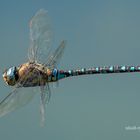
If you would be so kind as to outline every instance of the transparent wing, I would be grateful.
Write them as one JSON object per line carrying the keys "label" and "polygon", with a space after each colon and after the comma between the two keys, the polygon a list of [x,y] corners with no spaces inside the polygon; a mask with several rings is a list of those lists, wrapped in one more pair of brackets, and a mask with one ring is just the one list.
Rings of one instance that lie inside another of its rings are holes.
{"label": "transparent wing", "polygon": [[46,86],[41,86],[40,102],[40,108],[41,122],[41,126],[44,126],[45,124],[45,115],[46,113],[45,114],[46,110],[45,107],[46,109],[46,103],[48,103],[50,99],[51,93],[51,91],[48,83],[47,82]]}
{"label": "transparent wing", "polygon": [[[30,76],[32,79],[32,75],[29,75],[33,72],[34,73],[32,69],[30,69],[21,77],[23,78],[20,78],[18,82],[15,86],[14,90],[10,93],[2,100],[1,99],[0,106],[0,117],[6,115],[8,113],[18,109],[30,102],[33,97],[34,97],[35,93],[37,93],[36,87],[23,87],[23,85],[27,84],[29,82],[30,85],[29,79],[30,81]],[[37,77],[41,79],[40,76]],[[39,73],[37,74],[39,75]]]}
{"label": "transparent wing", "polygon": [[42,9],[38,11],[33,17],[30,22],[30,38],[31,42],[30,46],[31,45],[29,49],[28,56],[30,61],[39,61],[37,62],[41,63],[45,64],[48,56],[50,52],[52,44],[52,39],[53,34],[51,29],[50,22],[47,12],[48,11],[46,11]]}
{"label": "transparent wing", "polygon": [[1,117],[15,110],[20,108],[30,102],[33,97],[34,97],[35,93],[31,91],[33,90],[30,88],[15,88],[12,92],[7,95],[2,101],[1,99],[0,106],[0,117]]}
{"label": "transparent wing", "polygon": [[53,68],[56,67],[56,66],[59,62],[62,56],[66,45],[66,41],[63,40],[59,46],[52,55],[50,55],[48,59],[46,64],[49,68]]}

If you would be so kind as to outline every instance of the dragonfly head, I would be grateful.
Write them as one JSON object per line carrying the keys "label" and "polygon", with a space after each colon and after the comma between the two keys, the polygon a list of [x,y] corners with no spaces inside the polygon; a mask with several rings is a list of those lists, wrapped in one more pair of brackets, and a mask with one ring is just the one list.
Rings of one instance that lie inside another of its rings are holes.
{"label": "dragonfly head", "polygon": [[4,71],[3,76],[3,78],[7,85],[13,86],[17,83],[18,79],[18,71],[16,67],[13,67],[9,68],[9,69]]}

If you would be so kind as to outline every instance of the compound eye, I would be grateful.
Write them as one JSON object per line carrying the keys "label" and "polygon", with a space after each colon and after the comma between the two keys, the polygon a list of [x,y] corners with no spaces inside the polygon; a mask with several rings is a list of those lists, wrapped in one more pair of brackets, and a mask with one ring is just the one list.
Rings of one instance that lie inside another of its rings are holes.
{"label": "compound eye", "polygon": [[15,76],[16,67],[13,67],[9,68],[7,72],[7,76],[9,79],[13,79]]}
{"label": "compound eye", "polygon": [[7,84],[12,86],[16,84],[16,80],[17,81],[15,77],[16,77],[16,67],[12,67],[10,68],[3,73],[3,78],[4,80]]}

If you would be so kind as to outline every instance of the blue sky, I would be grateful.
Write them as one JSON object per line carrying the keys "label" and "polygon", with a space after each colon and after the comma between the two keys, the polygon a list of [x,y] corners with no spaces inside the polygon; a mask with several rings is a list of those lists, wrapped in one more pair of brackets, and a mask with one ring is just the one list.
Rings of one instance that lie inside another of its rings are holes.
{"label": "blue sky", "polygon": [[[139,42],[140,34],[140,1],[136,0],[86,0],[73,0],[69,1],[59,0],[23,0],[25,1],[14,0],[10,1],[6,0],[0,0],[0,7],[0,69],[1,75],[5,68],[15,65],[19,65],[27,60],[27,53],[29,45],[29,28],[28,24],[30,19],[39,9],[43,8],[48,11],[52,24],[54,35],[53,47],[57,47],[62,39],[67,40],[67,46],[61,62],[58,68],[65,69],[73,69],[85,67],[112,65],[139,65],[140,40]],[[40,129],[39,122],[39,95],[37,95],[32,102],[23,108],[0,119],[0,137],[4,140],[12,139],[19,140],[32,139],[36,140],[40,139],[61,140],[74,140],[113,139],[120,139],[124,140],[135,139],[140,139],[139,131],[131,131],[125,130],[125,126],[140,126],[140,113],[139,109],[140,103],[140,88],[139,84],[140,78],[139,73],[134,74],[124,74],[102,75],[86,76],[66,79],[59,82],[59,87],[52,89],[52,95],[51,100],[47,108],[47,114],[46,127]],[[12,90],[11,87],[7,87],[1,77],[1,92],[0,96],[1,98],[5,96]]]}

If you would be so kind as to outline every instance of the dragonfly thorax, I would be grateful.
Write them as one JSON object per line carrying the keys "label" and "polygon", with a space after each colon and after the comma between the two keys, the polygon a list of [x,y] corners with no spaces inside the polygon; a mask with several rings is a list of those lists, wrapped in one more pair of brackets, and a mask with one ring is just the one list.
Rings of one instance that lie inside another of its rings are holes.
{"label": "dragonfly thorax", "polygon": [[10,68],[3,73],[3,78],[7,85],[13,86],[17,83],[18,79],[18,72],[16,67],[12,67]]}

